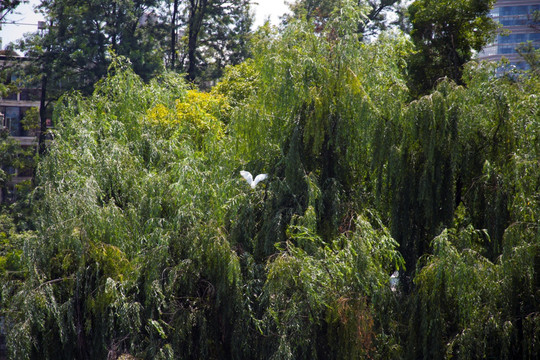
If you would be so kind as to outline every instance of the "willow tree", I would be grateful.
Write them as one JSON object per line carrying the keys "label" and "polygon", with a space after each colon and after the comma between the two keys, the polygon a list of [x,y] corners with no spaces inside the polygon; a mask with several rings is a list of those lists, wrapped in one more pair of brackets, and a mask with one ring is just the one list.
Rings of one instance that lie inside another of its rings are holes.
{"label": "willow tree", "polygon": [[536,215],[537,191],[528,185],[537,186],[539,180],[532,175],[539,164],[529,161],[538,154],[537,124],[538,104],[535,94],[539,80],[532,72],[525,77],[510,79],[494,76],[495,65],[470,63],[466,68],[464,78],[466,88],[442,82],[430,96],[423,97],[409,105],[404,124],[406,129],[417,129],[412,133],[402,131],[402,143],[398,149],[401,165],[388,163],[397,169],[393,176],[395,212],[392,218],[394,230],[408,267],[415,264],[416,272],[411,273],[409,305],[405,307],[409,322],[406,353],[408,358],[454,358],[473,359],[491,355],[503,358],[528,357],[535,353],[539,325],[534,292],[538,275],[539,254],[538,249],[539,220]]}
{"label": "willow tree", "polygon": [[36,195],[38,235],[26,243],[21,265],[28,276],[12,286],[11,291],[3,300],[3,306],[9,309],[6,321],[13,325],[8,334],[8,348],[12,358],[116,358],[125,352],[143,358],[210,358],[215,354],[231,353],[232,334],[237,318],[237,284],[239,279],[237,259],[224,236],[222,228],[227,200],[236,194],[238,180],[230,177],[223,129],[228,106],[223,97],[187,90],[184,82],[176,75],[168,74],[147,85],[120,61],[116,60],[109,77],[98,84],[95,93],[87,99],[76,93],[65,97],[57,104],[55,137],[38,170]]}
{"label": "willow tree", "polygon": [[[313,173],[323,190],[324,206],[333,219],[334,225],[339,222],[337,208],[332,205],[332,194],[355,199],[370,186],[370,139],[379,119],[392,116],[401,111],[401,101],[407,96],[403,78],[403,56],[407,53],[408,43],[401,38],[383,37],[376,44],[367,45],[359,43],[355,25],[363,18],[356,5],[343,1],[322,34],[316,35],[311,24],[300,20],[290,23],[282,35],[277,39],[263,37],[254,51],[254,65],[258,72],[258,83],[260,87],[253,99],[238,116],[232,119],[231,128],[244,139],[239,145],[239,151],[246,154],[248,161],[259,162],[267,158],[280,166],[275,169],[275,174],[290,182],[295,171],[298,181],[287,184],[290,189],[298,189],[295,195],[305,205],[305,186],[298,187],[305,175]],[[320,213],[321,224],[329,217]],[[291,159],[286,162],[278,162],[279,157]],[[286,167],[292,172],[286,175]]]}
{"label": "willow tree", "polygon": [[458,119],[456,107],[451,106],[454,89],[449,85],[439,87],[439,91],[410,104],[404,114],[400,128],[401,142],[391,150],[388,159],[388,178],[391,188],[391,212],[392,232],[401,246],[409,270],[414,271],[416,260],[428,250],[428,242],[444,228],[453,219],[454,200],[454,187],[457,150],[456,146]]}
{"label": "willow tree", "polygon": [[[316,32],[312,23],[302,19],[291,21],[280,35],[265,27],[258,33],[253,62],[228,70],[252,80],[243,82],[229,75],[216,89],[243,105],[233,110],[228,129],[235,142],[236,157],[250,170],[269,173],[269,182],[247,199],[237,204],[230,216],[231,245],[242,250],[241,268],[251,292],[244,294],[253,313],[251,325],[264,336],[253,336],[247,351],[263,348],[274,358],[332,358],[338,356],[369,356],[389,343],[380,340],[388,329],[372,302],[387,298],[383,294],[388,288],[388,277],[401,263],[393,241],[375,213],[367,210],[375,201],[368,195],[372,177],[371,160],[373,134],[380,119],[400,114],[407,90],[403,78],[403,59],[409,48],[407,41],[398,37],[382,37],[380,42],[370,45],[360,43],[356,25],[364,17],[354,2],[342,1],[321,32]],[[360,337],[352,330],[357,325],[363,330]]]}

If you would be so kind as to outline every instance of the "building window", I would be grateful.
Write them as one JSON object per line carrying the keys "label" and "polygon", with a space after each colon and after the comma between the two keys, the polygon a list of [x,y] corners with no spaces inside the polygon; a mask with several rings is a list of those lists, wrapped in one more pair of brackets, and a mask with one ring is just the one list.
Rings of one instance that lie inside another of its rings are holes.
{"label": "building window", "polygon": [[7,94],[6,97],[2,98],[5,100],[9,100],[16,101],[18,100],[18,93],[19,92],[15,91]]}
{"label": "building window", "polygon": [[499,21],[503,26],[521,26],[528,25],[532,22],[527,17],[518,16],[514,17],[500,18]]}
{"label": "building window", "polygon": [[540,10],[540,5],[524,5],[522,6],[512,6],[500,7],[499,10],[499,16],[521,15],[523,15],[531,13],[537,10]]}
{"label": "building window", "polygon": [[21,119],[21,113],[19,107],[5,107],[5,112],[4,114],[5,118],[5,122],[11,136],[20,136],[22,132],[22,129],[20,121]]}
{"label": "building window", "polygon": [[499,46],[498,49],[498,54],[511,54],[516,52],[514,46]]}
{"label": "building window", "polygon": [[22,89],[20,93],[20,100],[23,101],[39,101],[40,97],[40,91],[37,89]]}

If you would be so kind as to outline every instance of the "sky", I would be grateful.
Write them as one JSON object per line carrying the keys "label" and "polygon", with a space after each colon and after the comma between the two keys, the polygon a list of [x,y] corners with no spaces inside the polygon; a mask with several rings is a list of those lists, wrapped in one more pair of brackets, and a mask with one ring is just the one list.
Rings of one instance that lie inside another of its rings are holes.
{"label": "sky", "polygon": [[[4,48],[10,43],[22,37],[24,33],[37,31],[37,22],[43,19],[42,15],[34,13],[33,8],[35,5],[39,4],[40,0],[30,0],[28,4],[23,4],[16,9],[16,13],[10,14],[5,21],[10,22],[15,22],[19,25],[7,24],[1,24],[0,37],[2,40],[2,48]],[[272,24],[277,25],[279,21],[280,16],[287,12],[288,8],[284,0],[253,0],[252,5],[255,15],[255,26],[259,26],[263,24],[266,19],[270,19]]]}
{"label": "sky", "polygon": [[288,7],[285,3],[285,0],[256,0],[252,1],[253,7],[255,11],[255,26],[261,26],[268,17],[273,25],[277,25],[279,22],[279,17],[288,11]]}
{"label": "sky", "polygon": [[33,5],[38,4],[39,0],[30,0],[29,3],[20,5],[15,12],[11,14],[4,19],[5,22],[12,22],[23,23],[18,25],[6,24],[5,23],[1,24],[0,37],[2,40],[2,48],[5,48],[9,43],[22,37],[23,34],[27,32],[33,32],[37,31],[37,22],[43,19],[42,15],[34,13],[33,9]]}

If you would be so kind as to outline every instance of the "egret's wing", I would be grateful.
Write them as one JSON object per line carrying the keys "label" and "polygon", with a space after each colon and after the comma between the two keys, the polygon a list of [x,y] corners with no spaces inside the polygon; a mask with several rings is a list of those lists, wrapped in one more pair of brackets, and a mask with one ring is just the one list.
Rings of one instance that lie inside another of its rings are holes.
{"label": "egret's wing", "polygon": [[252,185],[253,181],[253,178],[251,173],[247,171],[241,170],[243,171],[240,171],[241,176],[247,181],[249,185]]}
{"label": "egret's wing", "polygon": [[252,187],[254,187],[261,181],[265,180],[268,176],[267,174],[260,174],[256,176],[253,182]]}

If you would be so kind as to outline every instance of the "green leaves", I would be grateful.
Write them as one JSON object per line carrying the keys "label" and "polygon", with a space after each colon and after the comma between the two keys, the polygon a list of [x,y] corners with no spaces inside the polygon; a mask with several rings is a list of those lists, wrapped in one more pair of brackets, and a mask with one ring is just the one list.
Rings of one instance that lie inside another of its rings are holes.
{"label": "green leaves", "polygon": [[[478,242],[477,238],[484,235],[470,227],[464,229],[446,229],[432,241],[434,255],[425,258],[421,269],[414,279],[419,289],[415,300],[421,309],[418,317],[420,333],[411,336],[422,336],[424,342],[419,350],[424,356],[429,354],[450,357],[456,356],[466,358],[489,355],[511,358],[518,353],[531,353],[535,345],[521,344],[519,349],[510,345],[520,331],[515,325],[522,320],[534,328],[537,320],[534,316],[525,318],[524,307],[532,306],[527,299],[516,308],[514,297],[522,297],[515,292],[522,294],[531,292],[531,273],[537,247],[528,245],[515,247],[512,253],[499,258],[494,264],[476,251]],[[448,343],[435,345],[428,341],[435,338],[448,338]],[[517,289],[515,281],[521,282],[524,288]],[[519,272],[519,280],[515,278],[515,271]],[[492,338],[498,338],[497,342],[493,344]]]}
{"label": "green leaves", "polygon": [[[539,167],[538,77],[495,78],[493,65],[469,63],[464,69],[463,86],[443,79],[430,95],[413,100],[404,80],[412,45],[406,38],[385,33],[372,43],[359,42],[357,24],[364,16],[352,2],[343,2],[315,32],[311,21],[291,20],[281,33],[264,28],[257,35],[253,60],[228,69],[222,82],[206,94],[192,89],[178,76],[168,73],[145,84],[121,58],[113,58],[109,76],[98,84],[91,97],[72,92],[56,104],[54,136],[46,156],[40,158],[33,200],[36,206],[36,232],[19,235],[8,218],[0,233],[0,269],[5,279],[1,303],[10,325],[8,339],[12,358],[101,358],[129,354],[137,358],[326,359],[390,358],[528,358],[537,353],[538,305]],[[241,169],[270,175],[254,192],[238,174]],[[452,11],[467,11],[442,2]]]}
{"label": "green leaves", "polygon": [[[262,295],[268,300],[267,316],[274,321],[280,344],[274,355],[277,358],[286,357],[289,352],[295,358],[308,356],[328,356],[342,358],[356,358],[360,356],[370,356],[375,335],[374,319],[377,315],[377,309],[370,306],[370,300],[378,294],[383,293],[388,286],[389,273],[403,266],[403,261],[396,249],[397,244],[390,236],[385,228],[374,228],[366,217],[360,216],[353,221],[355,230],[348,234],[338,237],[330,244],[325,245],[318,236],[303,227],[294,227],[289,230],[290,240],[285,243],[279,254],[268,262],[268,275]],[[313,340],[329,337],[333,340],[325,345]],[[376,227],[382,226],[379,222]]]}

